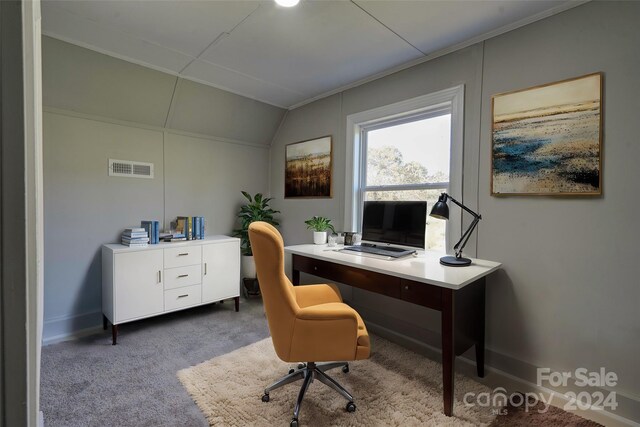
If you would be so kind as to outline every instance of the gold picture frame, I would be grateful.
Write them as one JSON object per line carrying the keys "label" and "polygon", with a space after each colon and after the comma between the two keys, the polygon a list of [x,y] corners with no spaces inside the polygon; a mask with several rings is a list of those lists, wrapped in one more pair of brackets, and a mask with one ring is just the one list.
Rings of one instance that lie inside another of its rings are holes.
{"label": "gold picture frame", "polygon": [[519,195],[530,196],[553,196],[602,195],[602,72],[582,76],[492,96],[492,131],[491,196]]}
{"label": "gold picture frame", "polygon": [[285,145],[285,198],[332,198],[332,137],[331,135]]}

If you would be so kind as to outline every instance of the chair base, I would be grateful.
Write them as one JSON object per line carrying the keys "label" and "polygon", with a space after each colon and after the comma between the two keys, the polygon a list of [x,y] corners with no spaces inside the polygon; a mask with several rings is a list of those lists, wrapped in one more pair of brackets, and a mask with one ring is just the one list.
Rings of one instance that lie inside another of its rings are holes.
{"label": "chair base", "polygon": [[348,391],[332,378],[325,373],[328,370],[341,367],[344,373],[349,372],[349,366],[347,362],[335,362],[321,363],[310,362],[298,365],[297,369],[291,369],[288,374],[265,389],[264,395],[262,397],[262,402],[266,402],[270,401],[269,394],[271,391],[303,378],[303,382],[294,409],[291,427],[298,427],[298,418],[304,396],[310,384],[316,379],[334,390],[348,400],[346,408],[347,412],[354,412],[356,407],[353,401],[353,397]]}

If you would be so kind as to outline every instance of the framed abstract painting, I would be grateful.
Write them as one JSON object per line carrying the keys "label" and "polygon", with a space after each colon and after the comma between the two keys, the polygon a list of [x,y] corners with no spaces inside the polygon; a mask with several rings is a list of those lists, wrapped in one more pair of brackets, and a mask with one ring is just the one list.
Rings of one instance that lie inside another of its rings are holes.
{"label": "framed abstract painting", "polygon": [[332,136],[326,136],[321,138],[289,144],[285,148],[285,198],[330,198],[332,194]]}
{"label": "framed abstract painting", "polygon": [[584,76],[526,89],[499,94],[492,97],[492,161],[491,194],[496,196],[505,195],[602,195],[602,72]]}

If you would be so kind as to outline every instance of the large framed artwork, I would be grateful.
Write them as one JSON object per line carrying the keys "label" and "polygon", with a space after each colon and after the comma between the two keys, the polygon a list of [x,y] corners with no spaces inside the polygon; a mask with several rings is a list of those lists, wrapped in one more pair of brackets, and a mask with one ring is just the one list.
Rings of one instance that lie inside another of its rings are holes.
{"label": "large framed artwork", "polygon": [[562,195],[602,195],[601,165],[602,161],[602,72],[584,76],[531,88],[496,95],[492,97],[492,195]]}
{"label": "large framed artwork", "polygon": [[319,138],[290,144],[285,147],[285,198],[330,198],[332,194],[332,136],[326,136]]}

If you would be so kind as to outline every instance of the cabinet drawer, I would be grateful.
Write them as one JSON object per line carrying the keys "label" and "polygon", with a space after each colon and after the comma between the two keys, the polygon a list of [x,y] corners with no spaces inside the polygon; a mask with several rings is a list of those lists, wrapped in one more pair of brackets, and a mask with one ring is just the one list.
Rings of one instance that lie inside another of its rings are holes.
{"label": "cabinet drawer", "polygon": [[164,289],[167,290],[182,287],[199,284],[201,283],[201,264],[189,266],[173,268],[164,270]]}
{"label": "cabinet drawer", "polygon": [[338,264],[310,258],[294,254],[292,259],[293,265],[293,269],[308,273],[313,275],[349,285],[399,299],[401,295],[400,284],[400,278],[386,275],[371,271],[353,267],[349,267]]}
{"label": "cabinet drawer", "polygon": [[167,290],[164,294],[164,305],[165,311],[169,311],[187,307],[201,303],[201,285],[193,285],[186,287]]}
{"label": "cabinet drawer", "polygon": [[182,247],[170,248],[164,249],[164,268],[172,268],[192,265],[201,264],[201,246],[190,246],[186,247]]}
{"label": "cabinet drawer", "polygon": [[412,303],[438,310],[442,310],[442,289],[436,286],[404,279],[401,279],[401,299]]}

